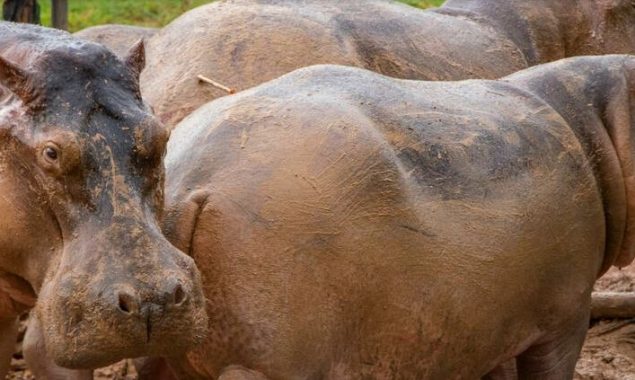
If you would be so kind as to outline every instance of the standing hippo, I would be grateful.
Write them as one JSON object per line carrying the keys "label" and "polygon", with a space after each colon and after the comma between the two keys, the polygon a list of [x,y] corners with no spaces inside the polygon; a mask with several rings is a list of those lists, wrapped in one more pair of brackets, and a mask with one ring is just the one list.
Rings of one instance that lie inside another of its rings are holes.
{"label": "standing hippo", "polygon": [[17,317],[23,311],[34,307],[34,329],[30,332],[34,355],[44,356],[45,350],[56,364],[74,368],[94,368],[128,357],[147,355],[179,355],[203,336],[207,323],[198,271],[190,258],[173,247],[162,234],[158,225],[163,203],[164,154],[169,132],[151,114],[141,100],[137,79],[143,64],[142,45],[137,45],[123,62],[103,46],[73,38],[69,33],[33,26],[0,22],[0,230],[0,355],[0,378],[4,378],[17,333]]}
{"label": "standing hippo", "polygon": [[166,158],[166,237],[195,260],[203,275],[211,330],[204,343],[179,360],[170,359],[171,367],[186,379],[356,379],[360,378],[475,379],[500,371],[501,365],[516,357],[518,376],[523,379],[570,379],[588,326],[593,281],[612,265],[626,265],[634,259],[635,217],[634,117],[635,57],[617,55],[568,59],[523,71],[498,81],[422,82],[393,79],[357,68],[318,66],[302,69],[242,93],[214,101],[193,113],[173,131]]}
{"label": "standing hippo", "polygon": [[197,8],[183,15],[164,28],[148,42],[148,64],[141,77],[141,87],[144,98],[170,128],[200,105],[227,93],[223,90],[199,82],[197,75],[203,75],[236,90],[246,89],[301,67],[323,63],[357,66],[398,78],[428,80],[455,80],[473,78],[497,78],[530,66],[576,55],[619,53],[635,53],[635,7],[631,0],[581,0],[577,1],[545,0],[449,0],[439,9],[425,11],[388,0],[223,0]]}
{"label": "standing hippo", "polygon": [[73,34],[77,37],[102,44],[110,49],[116,54],[121,57],[125,57],[134,45],[140,40],[147,39],[155,34],[159,30],[155,28],[142,27],[127,25],[107,24],[87,28]]}

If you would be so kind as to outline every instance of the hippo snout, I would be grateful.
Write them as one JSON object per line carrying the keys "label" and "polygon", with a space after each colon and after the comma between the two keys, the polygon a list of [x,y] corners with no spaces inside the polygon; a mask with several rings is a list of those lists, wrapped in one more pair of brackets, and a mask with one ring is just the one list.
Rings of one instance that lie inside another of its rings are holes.
{"label": "hippo snout", "polygon": [[[150,231],[146,237],[136,236],[134,245],[128,240],[120,249],[112,250],[112,246],[104,247],[103,240],[91,249],[65,253],[57,273],[43,288],[43,298],[37,309],[38,315],[42,322],[47,350],[57,364],[69,368],[93,368],[103,366],[122,359],[143,356],[172,356],[181,354],[190,348],[204,337],[207,329],[207,317],[199,272],[192,259],[169,244],[163,237]],[[78,243],[77,247],[92,247],[92,244]]]}

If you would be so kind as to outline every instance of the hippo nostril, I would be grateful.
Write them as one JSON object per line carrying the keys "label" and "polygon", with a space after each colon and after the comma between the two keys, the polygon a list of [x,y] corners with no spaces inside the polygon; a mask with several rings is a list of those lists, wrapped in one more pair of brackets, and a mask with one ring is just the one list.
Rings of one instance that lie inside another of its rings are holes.
{"label": "hippo nostril", "polygon": [[178,284],[175,289],[174,292],[174,296],[173,300],[175,305],[179,306],[185,302],[186,296],[185,292],[180,284]]}
{"label": "hippo nostril", "polygon": [[120,292],[118,295],[118,303],[119,309],[123,312],[127,314],[132,314],[138,312],[138,304],[133,296],[128,293],[124,292]]}

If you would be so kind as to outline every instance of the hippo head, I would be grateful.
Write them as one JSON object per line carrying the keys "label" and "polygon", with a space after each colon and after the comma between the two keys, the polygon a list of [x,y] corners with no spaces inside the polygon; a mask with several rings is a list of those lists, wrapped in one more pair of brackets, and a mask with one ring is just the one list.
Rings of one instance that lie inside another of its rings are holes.
{"label": "hippo head", "polygon": [[164,356],[179,355],[203,337],[207,324],[199,272],[191,259],[171,245],[162,234],[158,222],[163,204],[164,155],[169,133],[143,104],[139,93],[138,75],[143,65],[143,43],[136,44],[125,63],[101,45],[72,40],[41,51],[22,68],[8,59],[0,58],[0,83],[12,92],[15,106],[10,117],[0,121],[3,133],[9,136],[11,153],[24,166],[23,175],[32,177],[31,184],[39,195],[35,207],[45,207],[59,234],[60,247],[54,247],[46,261],[28,264],[41,267],[44,274],[38,284],[32,284],[38,292],[36,311],[42,325],[47,351],[58,365],[71,368],[95,368],[124,358],[149,355]]}

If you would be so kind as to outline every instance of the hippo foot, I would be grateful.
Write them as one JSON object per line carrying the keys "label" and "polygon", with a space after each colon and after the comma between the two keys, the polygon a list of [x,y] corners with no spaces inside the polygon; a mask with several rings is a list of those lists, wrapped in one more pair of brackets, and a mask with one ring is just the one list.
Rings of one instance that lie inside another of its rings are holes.
{"label": "hippo foot", "polygon": [[517,357],[518,378],[525,380],[549,380],[570,379],[574,378],[575,366],[578,358],[588,329],[589,318],[588,315],[569,325],[569,328],[563,328],[559,336],[544,340],[535,344]]}
{"label": "hippo foot", "polygon": [[166,360],[162,358],[156,358],[144,357],[140,358],[134,359],[134,364],[137,371],[139,380],[177,380],[177,376],[173,373]]}
{"label": "hippo foot", "polygon": [[516,359],[510,359],[497,367],[481,379],[484,380],[517,380],[518,378],[516,363]]}

